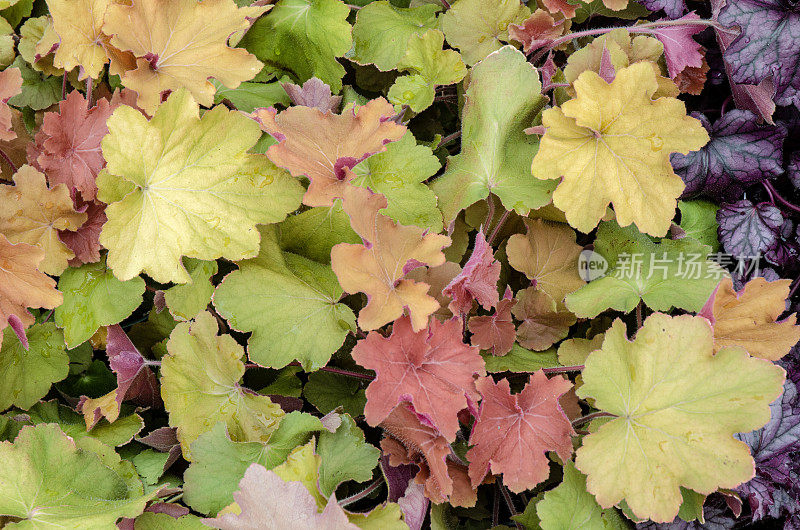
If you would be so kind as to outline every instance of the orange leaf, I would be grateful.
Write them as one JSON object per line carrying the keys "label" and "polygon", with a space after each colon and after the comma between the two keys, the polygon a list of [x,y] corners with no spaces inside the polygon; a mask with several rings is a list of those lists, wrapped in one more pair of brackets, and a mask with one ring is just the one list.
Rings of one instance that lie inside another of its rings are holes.
{"label": "orange leaf", "polygon": [[725,346],[740,346],[753,356],[776,361],[787,354],[800,339],[800,326],[796,325],[796,314],[792,314],[783,320],[777,321],[786,308],[785,302],[789,294],[791,280],[780,280],[769,282],[764,278],[758,277],[747,283],[739,294],[734,290],[731,279],[727,278],[723,280],[712,295],[700,314],[712,322],[714,337],[714,349],[715,353]]}
{"label": "orange leaf", "polygon": [[386,338],[376,332],[370,332],[366,339],[358,341],[352,352],[353,359],[362,366],[376,371],[376,378],[366,389],[367,404],[364,411],[367,422],[374,427],[385,420],[396,406],[403,402],[409,402],[423,422],[438,429],[448,441],[454,441],[459,427],[458,412],[468,406],[473,408],[479,397],[474,381],[474,374],[485,375],[485,365],[477,349],[463,343],[461,320],[453,319],[443,323],[433,318],[429,328],[415,333],[412,328],[408,317],[402,317],[395,322],[391,336]]}
{"label": "orange leaf", "polygon": [[368,189],[349,186],[344,191],[343,208],[350,217],[352,229],[364,239],[364,244],[341,243],[334,246],[331,253],[331,265],[344,291],[350,293],[363,292],[367,294],[368,304],[360,311],[358,322],[363,330],[374,330],[400,317],[407,307],[415,330],[424,329],[427,323],[429,316],[439,308],[439,303],[427,294],[429,285],[403,277],[411,270],[423,264],[435,267],[446,262],[441,249],[450,245],[450,239],[446,236],[427,233],[423,228],[400,225],[388,217],[378,212],[387,206],[386,198],[379,194],[372,194]]}
{"label": "orange leaf", "polygon": [[22,81],[22,77],[19,68],[8,68],[0,72],[0,141],[10,141],[17,137],[17,135],[12,126],[12,110],[8,105],[8,100],[12,97],[21,93]]}
{"label": "orange leaf", "polygon": [[331,206],[335,198],[342,197],[348,182],[356,176],[348,170],[374,153],[385,151],[385,144],[400,139],[406,131],[405,127],[391,120],[395,113],[392,105],[382,98],[377,98],[360,107],[350,107],[344,110],[341,115],[322,111],[316,108],[298,106],[292,107],[278,114],[275,109],[257,108],[252,117],[261,124],[262,129],[278,139],[279,143],[270,147],[266,155],[277,165],[288,170],[296,177],[309,177],[310,184],[302,202],[309,206]]}
{"label": "orange leaf", "polygon": [[469,473],[473,486],[480,484],[490,470],[495,474],[503,474],[504,483],[515,493],[532,488],[547,478],[549,473],[548,451],[555,451],[563,461],[569,459],[573,451],[571,436],[574,432],[559,404],[559,397],[569,391],[573,384],[559,375],[550,379],[540,370],[531,375],[528,383],[519,394],[511,395],[508,380],[504,379],[495,384],[490,376],[477,381],[477,387],[483,397],[478,418],[475,423],[469,442],[473,446],[466,454],[470,462]]}

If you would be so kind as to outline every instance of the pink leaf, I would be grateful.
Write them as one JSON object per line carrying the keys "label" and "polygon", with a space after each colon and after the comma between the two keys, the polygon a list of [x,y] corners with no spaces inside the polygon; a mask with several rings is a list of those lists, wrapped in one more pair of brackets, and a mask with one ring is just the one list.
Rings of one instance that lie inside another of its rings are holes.
{"label": "pink leaf", "polygon": [[[673,25],[654,28],[648,32],[656,37],[662,42],[667,66],[670,78],[674,78],[687,67],[693,67],[698,68],[702,66],[703,59],[702,46],[691,37],[707,28],[703,25],[687,24],[683,25]],[[676,20],[699,20],[700,18],[696,13],[692,12]]]}
{"label": "pink leaf", "polygon": [[331,90],[330,86],[324,83],[316,77],[312,77],[301,86],[290,83],[283,83],[282,86],[294,104],[304,106],[317,108],[324,112],[332,112],[339,106],[342,96],[333,96]]}
{"label": "pink leaf", "polygon": [[362,366],[376,371],[377,377],[366,389],[367,403],[365,409],[366,420],[371,426],[376,426],[388,417],[392,410],[401,402],[410,402],[423,422],[437,428],[449,442],[454,440],[459,427],[458,412],[478,400],[479,396],[475,388],[474,375],[485,375],[485,364],[477,349],[463,343],[461,322],[457,318],[442,323],[433,318],[428,328],[415,333],[407,316],[395,321],[391,336],[386,338],[376,332],[370,332],[366,339],[358,341],[352,352],[353,359]]}
{"label": "pink leaf", "polygon": [[511,290],[507,288],[504,297],[498,304],[494,314],[485,316],[472,317],[469,321],[469,329],[472,334],[471,343],[483,350],[487,350],[496,356],[506,355],[512,348],[515,341],[516,331],[512,318],[511,311],[516,302],[513,298]]}
{"label": "pink leaf", "polygon": [[454,315],[466,314],[470,312],[472,308],[473,300],[477,300],[485,309],[489,309],[497,304],[499,300],[497,289],[501,267],[500,263],[494,259],[493,249],[487,242],[483,233],[479,232],[476,237],[473,252],[463,269],[443,290],[443,294],[450,297],[453,301],[448,306]]}

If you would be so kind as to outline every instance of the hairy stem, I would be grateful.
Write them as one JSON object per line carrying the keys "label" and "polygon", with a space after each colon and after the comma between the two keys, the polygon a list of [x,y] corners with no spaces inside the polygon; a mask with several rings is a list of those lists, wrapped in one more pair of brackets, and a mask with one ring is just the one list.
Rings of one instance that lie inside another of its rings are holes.
{"label": "hairy stem", "polygon": [[495,213],[495,207],[494,202],[490,194],[487,198],[487,203],[488,207],[487,218],[484,224],[483,228],[483,232],[484,236],[485,236],[489,229],[493,221]]}
{"label": "hairy stem", "polygon": [[547,374],[557,374],[562,373],[582,371],[584,369],[584,365],[575,365],[573,366],[564,366],[548,368],[542,368],[542,371]]}
{"label": "hairy stem", "polygon": [[13,173],[16,173],[18,169],[17,167],[10,158],[4,150],[0,149],[0,158],[2,158],[10,167]]}
{"label": "hairy stem", "polygon": [[510,211],[506,210],[498,222],[496,226],[489,237],[487,241],[488,245],[491,246],[494,240],[498,234],[500,230],[510,215]]}
{"label": "hairy stem", "polygon": [[592,420],[596,418],[613,416],[612,414],[602,411],[598,411],[576,419],[576,420],[572,421],[572,426],[577,427]]}
{"label": "hairy stem", "polygon": [[363,490],[349,497],[347,497],[337,502],[342,506],[347,506],[354,503],[363,498],[367,496],[377,489],[382,485],[384,481],[382,477],[380,477],[373,482]]}

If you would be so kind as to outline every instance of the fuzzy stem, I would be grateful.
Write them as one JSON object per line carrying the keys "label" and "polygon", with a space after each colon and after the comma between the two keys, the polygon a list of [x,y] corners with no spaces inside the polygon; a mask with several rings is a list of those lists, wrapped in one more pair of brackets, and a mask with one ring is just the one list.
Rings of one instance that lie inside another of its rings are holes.
{"label": "fuzzy stem", "polygon": [[[625,28],[631,33],[638,33],[653,34],[655,29],[661,27],[688,25],[697,25],[709,27],[713,27],[720,31],[727,32],[731,31],[721,25],[717,21],[702,19],[696,20],[669,20],[653,22]],[[578,38],[590,36],[598,36],[620,28],[615,27],[586,30],[570,33],[556,39],[537,51],[533,58],[534,63],[543,57],[549,51],[565,43]]]}
{"label": "fuzzy stem", "polygon": [[781,196],[774,187],[771,182],[767,181],[762,181],[763,185],[768,192],[771,198],[775,199],[785,207],[796,212],[800,213],[800,207],[793,204]]}
{"label": "fuzzy stem", "polygon": [[448,0],[440,0],[443,5],[445,9],[449,9],[451,6]]}
{"label": "fuzzy stem", "polygon": [[612,414],[601,411],[591,413],[572,421],[572,426],[576,427],[588,422],[596,418],[613,416]]}
{"label": "fuzzy stem", "polygon": [[582,371],[584,369],[584,365],[575,365],[573,366],[564,366],[548,368],[542,368],[542,371],[547,374],[557,374],[562,373]]}
{"label": "fuzzy stem", "polygon": [[443,137],[437,146],[437,148],[448,144],[453,141],[457,139],[461,136],[461,131],[459,130],[447,136]]}
{"label": "fuzzy stem", "polygon": [[4,150],[0,149],[0,158],[2,158],[10,167],[11,168],[13,173],[16,173],[18,169],[17,167],[10,158]]}
{"label": "fuzzy stem", "polygon": [[506,210],[498,222],[496,226],[487,240],[487,243],[490,247],[498,234],[500,230],[506,221],[510,214],[510,210]]}
{"label": "fuzzy stem", "polygon": [[[510,493],[507,488],[503,483],[501,478],[497,478],[497,483],[498,487],[503,497],[508,509],[512,516],[518,515],[518,512],[515,507],[512,499]],[[515,522],[516,529],[523,530],[522,524]]]}
{"label": "fuzzy stem", "polygon": [[637,329],[641,329],[643,325],[643,301],[641,301],[637,304],[636,309],[636,315]]}
{"label": "fuzzy stem", "polygon": [[382,485],[384,481],[382,477],[377,479],[368,486],[363,490],[349,497],[347,497],[339,501],[338,502],[340,506],[347,506],[354,503],[363,498],[367,496],[377,489]]}
{"label": "fuzzy stem", "polygon": [[87,77],[86,84],[86,93],[87,105],[87,109],[91,109],[92,105],[92,97],[93,85],[93,81],[91,77]]}
{"label": "fuzzy stem", "polygon": [[487,203],[488,207],[487,218],[485,223],[483,227],[483,231],[484,237],[488,231],[493,221],[495,213],[495,206],[491,194],[487,198]]}

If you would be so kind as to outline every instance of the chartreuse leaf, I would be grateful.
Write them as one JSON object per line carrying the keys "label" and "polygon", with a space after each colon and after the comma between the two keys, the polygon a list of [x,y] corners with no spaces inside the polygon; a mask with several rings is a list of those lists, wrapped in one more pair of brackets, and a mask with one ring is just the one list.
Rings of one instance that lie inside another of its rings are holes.
{"label": "chartreuse leaf", "polygon": [[119,417],[114,423],[109,423],[104,417],[90,431],[86,431],[86,424],[83,417],[71,408],[60,404],[54,400],[38,402],[25,412],[25,424],[34,425],[45,423],[56,423],[65,434],[76,440],[86,437],[91,437],[108,446],[117,447],[128,443],[143,429],[144,423],[140,415],[134,414]]}
{"label": "chartreuse leaf", "polygon": [[352,46],[351,26],[346,19],[351,10],[340,0],[280,0],[269,12],[255,23],[239,44],[269,66],[287,70],[302,83],[312,77],[317,77],[337,92],[342,89],[342,78],[345,73],[344,68],[335,58],[344,56]]}
{"label": "chartreuse leaf", "polygon": [[604,511],[597,503],[594,497],[586,489],[586,477],[579,472],[571,461],[566,461],[563,468],[564,472],[562,483],[555,488],[544,493],[543,498],[534,504],[539,526],[534,527],[543,530],[574,530],[615,529],[624,530],[630,527],[613,507]]}
{"label": "chartreuse leaf", "polygon": [[534,372],[542,368],[550,368],[559,366],[555,348],[548,349],[544,351],[531,351],[515,343],[507,354],[503,356],[495,356],[488,352],[481,353],[486,365],[487,372],[492,373],[503,372],[507,371],[514,372]]}
{"label": "chartreuse leaf", "polygon": [[319,471],[319,485],[321,493],[327,497],[334,493],[338,485],[350,479],[360,483],[369,480],[381,454],[378,448],[365,442],[364,434],[349,414],[341,414],[341,423],[334,433],[323,431],[319,437],[318,450],[321,460]]}
{"label": "chartreuse leaf", "polygon": [[201,530],[209,528],[201,522],[201,518],[191,514],[187,514],[179,517],[177,519],[170,515],[163,513],[146,512],[135,519],[135,530]]}
{"label": "chartreuse leaf", "polygon": [[355,328],[355,314],[346,306],[337,302],[343,293],[330,266],[317,263],[297,255],[281,252],[274,228],[263,227],[261,251],[255,259],[240,262],[239,270],[228,275],[218,287],[214,295],[214,305],[236,330],[253,332],[248,343],[248,353],[250,360],[264,366],[280,368],[295,360],[299,360],[306,371],[313,371],[325,365],[333,354],[342,344],[348,332]]}
{"label": "chartreuse leaf", "polygon": [[566,307],[578,316],[592,318],[609,308],[625,312],[633,310],[640,300],[655,311],[666,311],[675,307],[695,312],[701,309],[717,284],[727,273],[717,264],[706,259],[710,248],[691,238],[676,240],[663,239],[658,242],[641,233],[633,226],[621,227],[614,221],[601,223],[595,243],[595,252],[607,260],[609,266],[606,275],[591,282],[566,296]]}
{"label": "chartreuse leaf", "polygon": [[424,182],[438,171],[442,164],[430,148],[424,145],[418,145],[411,132],[407,132],[400,140],[387,144],[386,151],[371,156],[354,167],[353,171],[357,176],[351,183],[359,186],[366,187],[385,196],[389,205],[381,212],[404,225],[413,225],[429,229],[433,232],[441,232],[443,226],[441,213],[437,207],[437,198]]}
{"label": "chartreuse leaf", "polygon": [[[314,207],[295,215],[291,215],[279,225],[280,243],[283,249],[321,263],[330,263],[331,250],[337,243],[347,243],[356,244],[362,241],[351,227],[349,218],[342,208],[342,201],[337,199],[331,207]],[[356,168],[364,168],[360,163]]]}
{"label": "chartreuse leaf", "polygon": [[5,332],[2,338],[2,349],[0,349],[0,374],[2,374],[2,385],[0,385],[0,412],[14,405],[27,410],[48,393],[52,384],[67,377],[69,369],[69,358],[66,352],[63,333],[51,322],[31,326],[26,331],[28,342],[27,349],[20,341],[14,332]]}
{"label": "chartreuse leaf", "polygon": [[754,464],[748,446],[732,437],[735,433],[751,431],[764,425],[770,419],[769,404],[781,394],[785,371],[768,361],[751,357],[739,347],[724,348],[714,353],[712,328],[706,319],[689,315],[673,317],[656,312],[647,319],[633,341],[627,340],[625,324],[618,318],[605,336],[602,348],[589,354],[582,373],[583,384],[576,392],[581,399],[594,398],[595,407],[613,416],[584,438],[582,447],[577,450],[576,467],[587,476],[587,487],[602,507],[609,507],[625,500],[635,516],[669,523],[677,514],[682,501],[680,486],[708,495],[720,488],[732,488],[752,478]]}
{"label": "chartreuse leaf", "polygon": [[373,64],[381,71],[394,70],[407,52],[409,40],[416,35],[421,35],[429,29],[436,29],[436,13],[441,9],[441,5],[430,4],[407,8],[398,7],[385,0],[371,2],[358,11],[353,29],[354,51],[350,59],[360,64]]}
{"label": "chartreuse leaf", "polygon": [[608,203],[613,205],[619,223],[624,226],[634,223],[643,232],[656,236],[664,236],[670,227],[678,197],[686,186],[673,171],[669,155],[674,152],[686,153],[703,147],[709,140],[708,134],[699,121],[687,116],[684,103],[672,97],[652,98],[659,86],[650,62],[644,61],[618,70],[614,80],[609,84],[595,72],[587,71],[580,74],[574,84],[577,96],[561,106],[548,109],[542,114],[542,123],[547,128],[532,164],[533,175],[540,180],[561,179],[553,195],[553,205],[565,212],[568,223],[582,232],[591,232],[605,214]]}
{"label": "chartreuse leaf", "polygon": [[102,229],[99,242],[109,249],[108,263],[117,278],[124,281],[144,272],[157,281],[185,283],[192,279],[181,263],[182,256],[211,260],[221,257],[236,260],[254,256],[258,250],[259,237],[255,224],[277,222],[299,206],[302,188],[290,175],[271,164],[264,156],[246,153],[261,136],[258,125],[242,114],[217,106],[199,117],[199,106],[184,89],[172,93],[149,121],[130,106],[119,106],[107,121],[109,132],[101,142],[107,166],[98,178],[98,197],[109,205],[106,212],[108,219]]}
{"label": "chartreuse leaf", "polygon": [[327,414],[338,407],[342,407],[344,412],[353,416],[363,415],[366,402],[365,390],[357,379],[324,371],[319,371],[308,375],[308,381],[303,389],[303,396],[323,414]]}
{"label": "chartreuse leaf", "polygon": [[509,43],[508,24],[520,24],[531,15],[530,9],[516,0],[458,0],[441,18],[441,27],[445,34],[449,44],[459,49],[467,65],[473,65],[491,53],[501,48],[502,43]]}
{"label": "chartreuse leaf", "polygon": [[178,324],[172,332],[167,347],[169,354],[163,358],[161,369],[161,390],[170,425],[177,428],[177,434],[184,456],[190,460],[190,447],[200,434],[209,430],[218,422],[225,422],[232,439],[239,441],[267,441],[276,428],[283,414],[282,410],[268,398],[243,389],[239,383],[246,369],[242,361],[243,349],[230,335],[217,336],[218,326],[216,319],[209,312],[202,312],[191,322]]}
{"label": "chartreuse leaf", "polygon": [[164,291],[165,302],[171,314],[178,320],[190,320],[207,307],[214,291],[214,286],[210,281],[212,276],[217,273],[218,267],[216,261],[203,261],[191,258],[185,258],[184,264],[191,279],[190,283],[174,286]]}
{"label": "chartreuse leaf", "polygon": [[401,105],[406,104],[415,112],[420,112],[430,106],[434,101],[436,85],[451,85],[462,80],[466,74],[466,67],[459,54],[453,50],[443,50],[444,36],[440,30],[430,30],[422,34],[413,36],[409,39],[406,54],[398,64],[398,69],[409,72],[409,75],[400,77],[388,92],[388,98],[392,103]]}
{"label": "chartreuse leaf", "polygon": [[283,417],[278,427],[267,442],[239,442],[231,440],[228,435],[224,423],[219,422],[209,431],[202,434],[192,445],[193,460],[184,475],[185,483],[185,499],[188,505],[198,512],[209,515],[215,515],[232,501],[232,494],[248,466],[256,462],[270,470],[283,462],[292,449],[307,442],[313,432],[324,430],[322,424],[316,417],[296,411]]}
{"label": "chartreuse leaf", "polygon": [[687,235],[710,247],[712,253],[716,252],[720,249],[720,244],[717,236],[719,225],[716,219],[716,214],[719,207],[713,203],[703,200],[695,200],[691,201],[678,201],[678,207],[681,214],[680,227]]}
{"label": "chartreuse leaf", "polygon": [[226,100],[232,103],[236,109],[245,112],[253,112],[256,108],[280,105],[285,107],[290,105],[291,101],[285,90],[279,81],[268,83],[244,82],[234,89],[227,88],[216,80],[211,80],[216,88],[216,93],[214,97],[214,103],[218,104]]}
{"label": "chartreuse leaf", "polygon": [[73,348],[86,341],[102,326],[117,324],[126,318],[141,304],[145,286],[144,280],[138,276],[124,282],[117,279],[106,265],[104,257],[100,262],[87,264],[77,268],[67,268],[59,278],[58,288],[64,295],[64,303],[55,309],[54,317],[56,325],[64,330],[64,336],[69,347]]}
{"label": "chartreuse leaf", "polygon": [[541,85],[538,73],[521,52],[507,45],[475,66],[471,73],[462,116],[461,152],[449,159],[445,173],[434,182],[432,187],[438,198],[445,222],[451,222],[460,211],[493,193],[502,201],[504,208],[526,215],[530,209],[541,207],[550,201],[554,184],[544,181],[537,181],[530,177],[530,160],[537,152],[538,138],[524,134],[544,105],[545,99],[540,95]]}
{"label": "chartreuse leaf", "polygon": [[67,436],[54,424],[22,428],[14,443],[0,441],[0,459],[5,463],[0,469],[0,514],[22,519],[14,526],[20,528],[79,528],[89,530],[103,530],[114,527],[119,517],[135,517],[142,513],[147,502],[155,497],[155,492],[147,495],[135,494],[119,473],[110,467],[94,452],[78,448],[73,440]]}

